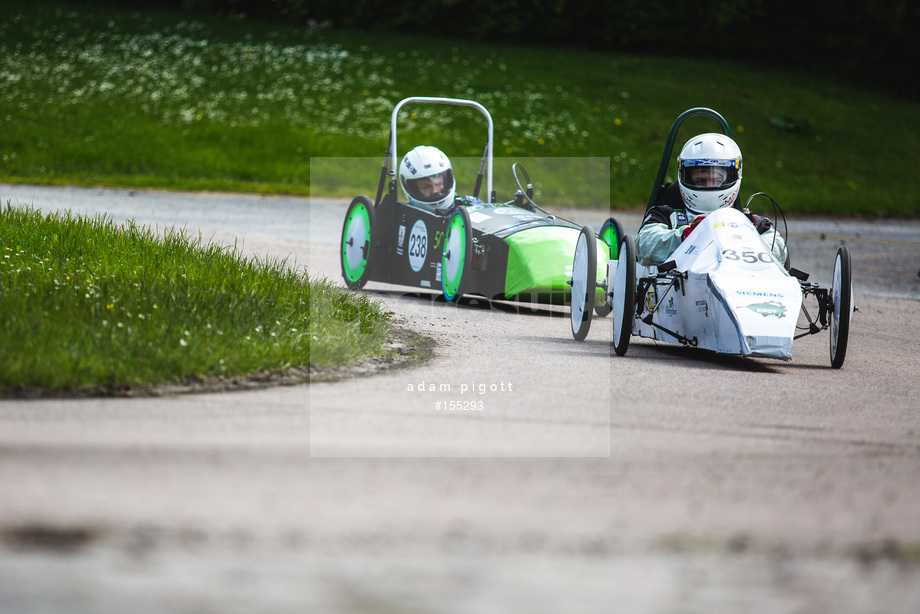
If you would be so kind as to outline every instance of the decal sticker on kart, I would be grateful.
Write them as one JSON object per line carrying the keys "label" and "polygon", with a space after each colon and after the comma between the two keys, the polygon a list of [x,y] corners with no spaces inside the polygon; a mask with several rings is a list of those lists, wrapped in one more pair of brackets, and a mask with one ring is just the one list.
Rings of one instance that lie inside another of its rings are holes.
{"label": "decal sticker on kart", "polygon": [[500,207],[494,209],[494,213],[498,215],[509,215],[519,220],[525,221],[541,219],[542,216],[515,208],[509,207]]}
{"label": "decal sticker on kart", "polygon": [[738,309],[746,308],[765,317],[772,316],[778,318],[783,318],[788,310],[783,304],[777,301],[766,301],[760,303],[738,306]]}
{"label": "decal sticker on kart", "polygon": [[764,264],[773,264],[774,260],[773,256],[765,251],[745,250],[738,251],[733,249],[723,249],[722,254],[725,259],[730,260],[739,261],[746,264],[756,265],[761,263]]}
{"label": "decal sticker on kart", "polygon": [[704,314],[705,317],[709,318],[709,309],[708,304],[706,300],[696,300],[695,303],[698,313]]}
{"label": "decal sticker on kart", "polygon": [[423,220],[419,219],[414,224],[408,238],[408,257],[411,269],[417,273],[421,270],[425,262],[428,252],[428,234],[427,227]]}
{"label": "decal sticker on kart", "polygon": [[405,225],[400,225],[398,229],[398,236],[396,253],[400,256],[403,255],[404,251],[403,249],[405,240],[406,229]]}
{"label": "decal sticker on kart", "polygon": [[782,293],[763,291],[739,290],[735,290],[735,294],[742,296],[756,297],[771,298],[784,298],[784,294]]}
{"label": "decal sticker on kart", "polygon": [[665,310],[666,315],[673,317],[677,315],[677,311],[675,307],[674,300],[673,298],[669,298]]}

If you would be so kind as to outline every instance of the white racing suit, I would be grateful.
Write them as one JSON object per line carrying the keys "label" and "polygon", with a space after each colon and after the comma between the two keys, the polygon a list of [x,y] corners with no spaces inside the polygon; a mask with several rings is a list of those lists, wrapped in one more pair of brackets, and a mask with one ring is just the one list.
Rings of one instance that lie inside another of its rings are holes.
{"label": "white racing suit", "polygon": [[[648,210],[636,239],[637,260],[639,264],[645,266],[659,265],[666,261],[682,242],[682,235],[687,225],[700,216],[684,209],[676,209],[666,205],[657,205]],[[771,250],[781,264],[786,265],[787,251],[784,239],[776,231],[768,217],[754,216],[753,222],[766,247]]]}

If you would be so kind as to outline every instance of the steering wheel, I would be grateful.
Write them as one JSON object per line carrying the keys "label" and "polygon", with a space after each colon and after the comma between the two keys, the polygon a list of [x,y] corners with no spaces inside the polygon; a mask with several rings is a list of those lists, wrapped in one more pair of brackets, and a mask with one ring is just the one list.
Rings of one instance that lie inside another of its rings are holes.
{"label": "steering wheel", "polygon": [[[529,176],[525,168],[519,163],[513,163],[512,168],[513,177],[520,192],[531,206],[536,210],[547,213],[532,200],[533,192],[533,185]],[[523,176],[525,181],[523,183],[518,175],[519,171]]]}

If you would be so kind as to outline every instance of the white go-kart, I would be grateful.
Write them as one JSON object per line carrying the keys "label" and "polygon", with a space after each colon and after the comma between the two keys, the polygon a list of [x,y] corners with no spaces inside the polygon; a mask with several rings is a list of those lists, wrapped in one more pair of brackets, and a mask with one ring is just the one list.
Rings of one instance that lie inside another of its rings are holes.
{"label": "white go-kart", "polygon": [[[850,257],[847,247],[838,248],[830,289],[808,282],[808,275],[795,269],[786,269],[773,255],[746,214],[731,207],[710,212],[668,260],[657,267],[637,265],[634,240],[614,221],[610,252],[617,255],[607,261],[606,279],[596,282],[597,250],[594,230],[584,226],[575,249],[572,280],[571,325],[573,336],[582,341],[587,335],[595,305],[596,288],[601,288],[612,311],[614,351],[618,356],[626,355],[632,335],[728,354],[791,360],[794,339],[828,330],[831,367],[840,368],[844,363],[851,317],[854,311]],[[727,133],[727,126],[718,114],[707,109],[692,109],[676,120],[655,186],[660,185],[677,128],[686,116],[701,114],[717,117]],[[816,298],[817,312],[813,318],[805,306],[808,296]],[[801,312],[805,326],[798,325]]]}

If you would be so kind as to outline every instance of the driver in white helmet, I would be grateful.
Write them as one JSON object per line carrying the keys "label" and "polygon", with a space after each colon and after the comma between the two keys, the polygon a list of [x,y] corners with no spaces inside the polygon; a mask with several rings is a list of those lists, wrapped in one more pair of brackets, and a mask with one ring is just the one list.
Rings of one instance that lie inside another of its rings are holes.
{"label": "driver in white helmet", "polygon": [[[417,146],[408,152],[403,158],[399,166],[399,181],[410,203],[419,206],[431,207],[441,211],[450,208],[455,204],[456,184],[449,158],[438,148],[431,146]],[[470,196],[456,198],[458,204],[468,205],[482,203],[482,201]]]}
{"label": "driver in white helmet", "polygon": [[[709,213],[719,208],[732,206],[737,201],[742,177],[742,156],[739,146],[728,136],[710,133],[697,136],[689,140],[681,150],[678,160],[678,181],[667,185],[659,193],[658,202],[648,210],[636,238],[637,259],[642,266],[657,265],[666,262],[681,243],[688,238],[699,222]],[[752,215],[752,220],[763,241],[781,263],[785,264],[787,253],[784,239],[776,232],[769,218]]]}

